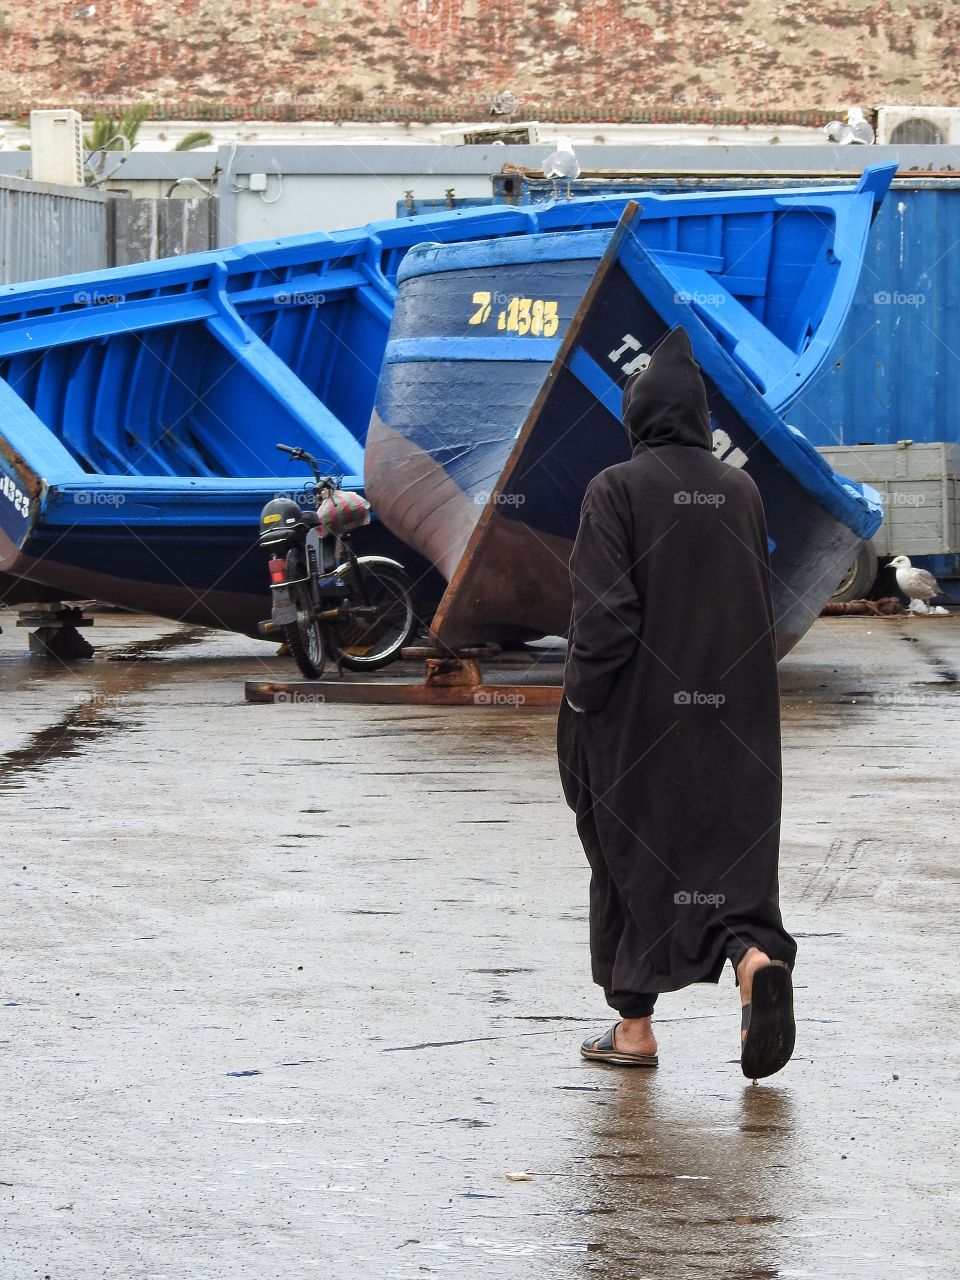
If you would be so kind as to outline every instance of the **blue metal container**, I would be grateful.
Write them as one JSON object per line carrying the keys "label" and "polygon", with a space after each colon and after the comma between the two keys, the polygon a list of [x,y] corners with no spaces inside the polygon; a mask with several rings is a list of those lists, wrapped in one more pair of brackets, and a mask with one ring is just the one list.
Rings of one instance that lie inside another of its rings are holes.
{"label": "blue metal container", "polygon": [[816,446],[894,443],[899,440],[960,442],[960,181],[931,179],[910,188],[898,181],[891,190],[874,223],[854,301],[827,365],[807,386],[791,410],[790,419]]}
{"label": "blue metal container", "polygon": [[[790,409],[789,419],[818,447],[841,445],[896,445],[897,441],[960,443],[960,179],[918,179],[895,183],[875,222],[852,306],[829,359]],[[945,555],[916,554],[919,547],[903,536],[894,547],[936,575],[944,589],[941,602],[960,603],[960,536]],[[950,495],[956,482],[945,471],[940,480],[945,508],[929,517],[950,523]],[[892,575],[880,576],[882,591],[893,590]],[[868,468],[857,473],[873,481]]]}

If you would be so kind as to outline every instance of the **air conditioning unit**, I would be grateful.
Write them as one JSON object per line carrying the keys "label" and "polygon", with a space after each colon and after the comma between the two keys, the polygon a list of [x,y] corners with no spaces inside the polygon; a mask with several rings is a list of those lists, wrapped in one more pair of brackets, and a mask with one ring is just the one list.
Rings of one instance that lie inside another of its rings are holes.
{"label": "air conditioning unit", "polygon": [[930,106],[880,106],[877,111],[876,143],[890,145],[930,144],[938,145],[960,144],[960,107]]}
{"label": "air conditioning unit", "polygon": [[448,146],[469,145],[490,145],[494,143],[502,143],[506,145],[539,145],[539,127],[537,122],[519,122],[514,124],[482,125],[459,130],[445,130],[441,132],[441,143]]}
{"label": "air conditioning unit", "polygon": [[84,170],[82,120],[80,113],[71,109],[58,110],[39,110],[30,112],[31,150],[31,175],[34,180],[63,185],[84,186]]}

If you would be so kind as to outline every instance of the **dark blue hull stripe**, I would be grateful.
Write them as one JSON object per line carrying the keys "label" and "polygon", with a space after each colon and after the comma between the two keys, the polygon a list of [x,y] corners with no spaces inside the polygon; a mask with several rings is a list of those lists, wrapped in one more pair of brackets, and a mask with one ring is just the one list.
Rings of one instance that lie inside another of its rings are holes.
{"label": "dark blue hull stripe", "polygon": [[449,361],[453,360],[520,361],[552,363],[560,350],[560,339],[512,336],[468,337],[442,336],[425,338],[398,339],[390,341],[385,357],[385,364],[396,364],[417,361]]}

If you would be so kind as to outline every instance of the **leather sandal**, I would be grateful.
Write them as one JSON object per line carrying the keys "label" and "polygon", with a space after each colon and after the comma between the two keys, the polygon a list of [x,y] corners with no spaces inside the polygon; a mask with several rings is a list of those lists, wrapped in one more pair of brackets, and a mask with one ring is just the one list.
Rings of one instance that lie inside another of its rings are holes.
{"label": "leather sandal", "polygon": [[615,1044],[615,1034],[617,1023],[598,1039],[583,1041],[580,1052],[585,1059],[602,1062],[621,1067],[658,1067],[658,1054],[643,1054],[620,1050]]}
{"label": "leather sandal", "polygon": [[783,961],[775,960],[756,971],[753,977],[751,1003],[742,1005],[741,1030],[746,1032],[741,1049],[741,1066],[744,1077],[754,1080],[772,1075],[782,1069],[790,1059],[794,1049],[796,1032],[793,1008],[793,990],[790,969]]}

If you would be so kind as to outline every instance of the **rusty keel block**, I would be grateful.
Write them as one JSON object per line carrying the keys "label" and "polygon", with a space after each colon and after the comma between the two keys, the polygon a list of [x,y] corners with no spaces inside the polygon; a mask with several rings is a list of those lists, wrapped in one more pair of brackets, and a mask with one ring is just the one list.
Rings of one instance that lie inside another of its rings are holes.
{"label": "rusty keel block", "polygon": [[851,615],[858,616],[891,617],[898,616],[902,611],[902,603],[899,599],[892,597],[885,597],[875,601],[864,599],[855,600],[844,602],[828,602],[821,610],[821,616],[836,616]]}

